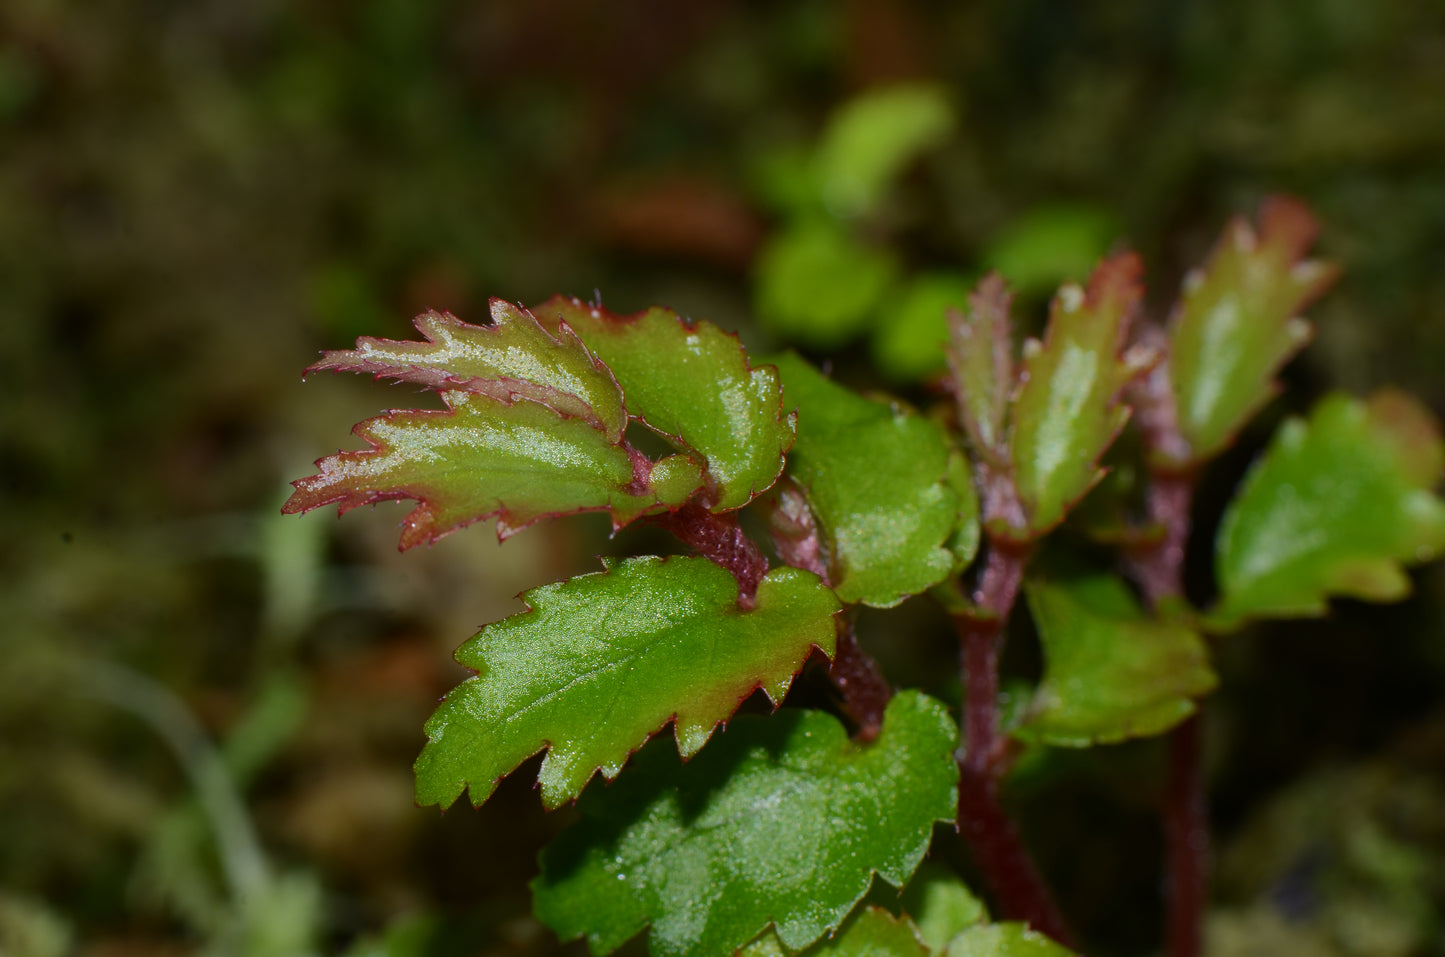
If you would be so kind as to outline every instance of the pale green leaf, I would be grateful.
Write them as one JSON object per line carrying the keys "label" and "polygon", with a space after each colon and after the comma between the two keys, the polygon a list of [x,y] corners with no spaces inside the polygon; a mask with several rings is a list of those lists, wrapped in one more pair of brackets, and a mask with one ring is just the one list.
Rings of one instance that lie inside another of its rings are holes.
{"label": "pale green leaf", "polygon": [[967,311],[952,310],[948,313],[949,334],[947,360],[951,373],[951,383],[958,402],[961,422],[978,455],[1001,467],[1005,467],[1009,455],[1006,430],[1009,404],[1017,383],[1013,352],[1010,316],[1011,296],[1002,277],[992,273],[983,279],[969,297]]}
{"label": "pale green leaf", "polygon": [[943,142],[953,129],[954,117],[944,89],[938,85],[915,83],[876,88],[850,101],[833,114],[816,156],[818,178],[824,204],[835,216],[847,217],[863,215],[875,208],[895,178],[922,152]]}
{"label": "pale green leaf", "polygon": [[297,489],[282,509],[290,514],[336,503],[341,514],[360,505],[395,499],[414,499],[420,504],[404,519],[401,548],[432,542],[453,530],[494,515],[502,538],[543,516],[608,509],[619,526],[649,510],[680,503],[702,483],[696,465],[678,456],[657,465],[666,482],[654,487],[645,475],[640,482],[628,453],[586,419],[571,418],[533,401],[502,402],[475,392],[445,392],[448,411],[393,412],[361,423],[352,430],[372,447],[362,451],[341,452],[317,461],[318,474],[293,483]]}
{"label": "pale green leaf", "polygon": [[1261,205],[1258,233],[1241,217],[1230,223],[1207,264],[1187,278],[1183,298],[1170,323],[1170,369],[1177,407],[1178,427],[1189,446],[1189,461],[1170,463],[1179,467],[1209,460],[1219,453],[1277,389],[1274,375],[1311,337],[1310,326],[1297,314],[1332,283],[1338,271],[1331,265],[1302,258],[1318,231],[1309,210],[1293,200],[1274,198]]}
{"label": "pale green leaf", "polygon": [[1097,463],[1127,421],[1130,411],[1118,398],[1129,381],[1153,364],[1153,357],[1142,350],[1125,351],[1131,319],[1142,293],[1138,282],[1141,264],[1131,252],[1105,261],[1095,271],[1086,290],[1066,285],[1054,300],[1044,342],[1026,344],[1021,382],[1013,403],[1011,445],[1016,486],[1027,514],[1028,532],[1034,538],[1057,526],[1073,503],[1087,493],[1104,474]]}
{"label": "pale green leaf", "polygon": [[551,808],[577,796],[595,772],[614,779],[632,752],[674,718],[678,749],[685,758],[697,752],[713,732],[754,689],[761,688],[778,703],[813,647],[834,652],[836,599],[814,574],[791,568],[776,569],[761,581],[752,610],[738,606],[736,582],[726,571],[704,559],[642,557],[523,594],[530,610],[489,625],[459,649],[456,660],[478,673],[452,691],[425,726],[429,741],[416,763],[418,803],[449,805],[467,788],[475,805],[488,798],[500,778],[527,758],[549,747],[539,775],[544,803]]}
{"label": "pale green leaf", "polygon": [[956,727],[945,705],[911,690],[891,700],[879,737],[869,744],[852,743],[837,719],[817,711],[787,710],[770,717],[741,716],[700,755],[682,766],[669,749],[650,748],[640,755],[632,772],[581,802],[582,821],[542,853],[542,875],[534,883],[536,914],[565,940],[585,934],[594,953],[607,954],[650,925],[649,948],[656,957],[725,957],[772,927],[785,948],[801,950],[838,926],[868,889],[874,875],[901,887],[926,853],[935,821],[952,821],[957,809]]}
{"label": "pale green leaf", "polygon": [[949,944],[944,957],[1071,957],[1075,952],[1020,923],[995,923],[972,927],[960,933]]}
{"label": "pale green leaf", "polygon": [[756,304],[759,322],[784,340],[819,349],[836,349],[864,332],[896,276],[897,266],[889,254],[869,247],[856,240],[841,225],[826,219],[800,220],[770,238],[758,254],[756,264]]}
{"label": "pale green leaf", "polygon": [[1307,421],[1293,418],[1283,424],[1261,459],[1254,465],[1222,520],[1215,553],[1221,597],[1210,618],[1214,625],[1228,629],[1246,618],[1319,615],[1332,595],[1379,601],[1398,600],[1410,590],[1402,565],[1434,559],[1445,547],[1445,503],[1430,491],[1439,483],[1445,454],[1437,422],[1422,406],[1400,392],[1383,392],[1365,402],[1340,394],[1329,395],[1316,406]]}
{"label": "pale green leaf", "polygon": [[770,486],[782,471],[784,453],[794,440],[790,421],[783,416],[781,388],[775,369],[752,367],[738,339],[706,321],[688,323],[669,310],[658,308],[623,316],[559,295],[532,310],[540,322],[549,329],[560,330],[564,323],[606,364],[622,387],[628,413],[706,462],[707,502],[714,510],[736,509]]}
{"label": "pale green leaf", "polygon": [[[789,456],[789,473],[802,488],[824,534],[832,583],[841,599],[886,608],[941,581],[954,570],[956,557],[949,546],[959,526],[977,525],[976,501],[963,498],[953,485],[959,466],[942,426],[893,403],[863,397],[827,379],[807,362],[790,353],[776,360],[784,380],[786,404],[798,406],[797,442]],[[963,507],[972,506],[973,512],[961,514]]]}
{"label": "pale green leaf", "polygon": [[1047,293],[1065,282],[1084,280],[1097,262],[1104,257],[1118,233],[1118,227],[1110,215],[1097,207],[1061,203],[1039,207],[1014,220],[992,240],[983,256],[986,267],[1001,274],[1012,288],[1026,294]]}
{"label": "pale green leaf", "polygon": [[952,870],[926,860],[904,890],[900,901],[903,911],[911,917],[920,937],[931,951],[942,952],[952,938],[964,929],[987,920],[988,914],[983,904]]}
{"label": "pale green leaf", "polygon": [[[798,953],[798,957],[928,957],[930,950],[921,941],[916,929],[907,917],[896,917],[883,908],[868,904],[851,914],[835,933]],[[774,932],[770,931],[738,952],[738,957],[789,957],[793,952],[785,948]]]}
{"label": "pale green leaf", "polygon": [[962,309],[969,301],[972,284],[965,276],[949,273],[930,273],[910,279],[905,287],[889,299],[879,310],[871,341],[872,354],[880,370],[897,382],[914,382],[945,371],[947,367],[944,345],[949,338],[948,311]]}

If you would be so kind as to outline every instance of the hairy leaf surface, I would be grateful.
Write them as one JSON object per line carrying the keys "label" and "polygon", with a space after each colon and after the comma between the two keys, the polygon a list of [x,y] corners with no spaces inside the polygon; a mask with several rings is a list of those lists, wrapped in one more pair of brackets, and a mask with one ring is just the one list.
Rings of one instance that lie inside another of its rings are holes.
{"label": "hairy leaf surface", "polygon": [[[955,554],[948,546],[958,526],[977,525],[976,500],[959,495],[949,478],[953,451],[941,425],[894,404],[867,398],[829,380],[805,361],[790,353],[776,360],[785,383],[785,401],[798,407],[797,441],[789,456],[789,472],[802,487],[827,539],[833,587],[844,601],[888,607],[943,580],[955,567]],[[973,511],[959,514],[965,504]]]}
{"label": "hairy leaf surface", "polygon": [[1058,525],[1069,508],[1104,475],[1097,463],[1127,421],[1130,410],[1117,399],[1127,383],[1151,365],[1154,357],[1140,350],[1125,351],[1131,319],[1142,293],[1138,281],[1142,264],[1131,252],[1105,261],[1095,270],[1086,291],[1072,285],[1063,287],[1053,303],[1044,342],[1026,343],[1023,373],[1014,401],[1011,446],[1016,485],[1027,512],[1029,530],[1035,537]]}
{"label": "hairy leaf surface", "polygon": [[418,802],[448,806],[468,787],[474,805],[486,800],[503,774],[548,746],[539,776],[544,804],[551,808],[577,796],[595,772],[614,779],[631,753],[674,718],[678,749],[685,758],[694,754],[747,696],[760,686],[777,704],[813,647],[834,652],[836,599],[814,574],[791,568],[776,569],[759,584],[755,607],[746,611],[737,604],[737,584],[727,572],[705,559],[642,557],[523,594],[530,610],[487,626],[458,650],[457,660],[478,673],[452,691],[425,726],[429,741],[416,764]]}
{"label": "hairy leaf surface", "polygon": [[1297,313],[1330,286],[1338,272],[1333,266],[1303,257],[1319,229],[1309,211],[1293,199],[1273,198],[1261,205],[1258,233],[1241,217],[1230,223],[1205,267],[1188,276],[1183,297],[1170,323],[1170,368],[1176,400],[1179,430],[1190,446],[1191,462],[1207,461],[1227,446],[1242,427],[1278,390],[1273,375],[1310,339],[1311,329]]}
{"label": "hairy leaf surface", "polygon": [[1195,699],[1214,690],[1217,680],[1209,664],[1207,649],[1200,636],[1185,626],[1147,616],[1122,580],[1103,573],[1074,578],[1032,581],[1025,585],[1029,608],[1039,632],[1045,658],[1044,674],[1022,724],[1013,734],[1021,738],[1058,746],[1079,747],[1159,734],[1195,712]]}
{"label": "hairy leaf surface", "polygon": [[752,367],[738,339],[708,322],[687,323],[670,310],[658,308],[623,316],[559,295],[532,310],[544,327],[556,330],[565,322],[615,375],[622,388],[628,413],[704,459],[710,506],[716,510],[739,508],[773,483],[782,470],[784,452],[793,444],[792,422],[783,416],[781,386],[775,369]]}
{"label": "hairy leaf surface", "polygon": [[542,516],[609,509],[618,526],[661,504],[679,504],[702,483],[696,465],[680,455],[665,460],[653,470],[653,481],[637,482],[630,456],[601,429],[584,419],[572,418],[532,401],[509,403],[471,392],[446,392],[447,411],[394,412],[359,423],[353,431],[372,447],[364,450],[341,452],[317,461],[318,474],[294,482],[296,490],[282,509],[290,514],[336,503],[340,512],[384,500],[413,499],[420,504],[404,519],[401,548],[432,542],[455,529],[495,515],[502,538]]}
{"label": "hairy leaf surface", "polygon": [[1261,459],[1254,465],[1222,520],[1215,556],[1222,597],[1210,620],[1219,627],[1230,627],[1249,617],[1322,615],[1330,595],[1385,602],[1403,598],[1410,586],[1401,565],[1428,560],[1445,548],[1445,503],[1430,491],[1440,482],[1445,455],[1438,424],[1426,409],[1402,393],[1387,390],[1364,402],[1338,393],[1325,397],[1306,420],[1290,419],[1283,424]]}
{"label": "hairy leaf surface", "polygon": [[426,342],[398,341],[362,337],[354,350],[329,351],[310,370],[369,372],[381,377],[419,383],[438,390],[478,392],[509,403],[515,396],[534,400],[566,415],[585,418],[604,429],[613,442],[620,440],[627,418],[620,389],[609,370],[590,354],[572,331],[560,327],[555,335],[542,328],[532,314],[500,299],[491,300],[492,326],[470,325],[449,314],[429,310],[413,323]]}
{"label": "hairy leaf surface", "polygon": [[564,939],[586,934],[594,953],[607,954],[650,925],[649,948],[657,957],[724,957],[754,939],[772,924],[781,943],[791,951],[804,948],[841,923],[876,875],[902,886],[927,851],[934,821],[951,821],[956,813],[955,725],[944,705],[917,692],[905,691],[890,702],[879,737],[867,746],[851,742],[838,720],[822,712],[788,710],[767,718],[743,716],[696,758],[682,766],[668,749],[650,748],[638,757],[634,771],[580,803],[583,820],[542,853],[542,875],[534,883],[536,913]]}

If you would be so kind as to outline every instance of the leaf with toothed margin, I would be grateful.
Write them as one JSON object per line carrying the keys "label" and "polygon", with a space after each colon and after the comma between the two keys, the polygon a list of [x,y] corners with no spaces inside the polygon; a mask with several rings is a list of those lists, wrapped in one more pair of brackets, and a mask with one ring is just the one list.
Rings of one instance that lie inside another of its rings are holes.
{"label": "leaf with toothed margin", "polygon": [[1317,234],[1318,226],[1309,211],[1295,200],[1275,197],[1262,203],[1257,233],[1242,217],[1230,222],[1207,264],[1187,277],[1183,297],[1170,321],[1170,366],[1179,430],[1189,446],[1189,460],[1168,463],[1179,468],[1210,460],[1231,443],[1240,429],[1277,391],[1274,374],[1311,338],[1311,328],[1297,313],[1330,286],[1338,273],[1334,265],[1302,258]]}
{"label": "leaf with toothed margin", "polygon": [[[798,953],[796,957],[929,957],[930,951],[921,941],[917,929],[907,916],[896,917],[888,911],[875,905],[867,905],[853,912],[834,934]],[[769,931],[739,951],[737,957],[790,957],[794,952],[785,947],[774,932]]]}
{"label": "leaf with toothed margin", "polygon": [[1023,368],[1013,405],[1010,447],[1016,485],[1027,514],[1028,537],[1037,537],[1058,525],[1070,507],[1092,488],[1104,474],[1098,463],[1129,417],[1129,408],[1118,401],[1124,386],[1156,361],[1152,353],[1139,348],[1126,349],[1131,318],[1142,295],[1138,279],[1142,267],[1137,256],[1129,252],[1104,261],[1091,276],[1086,292],[1073,284],[1064,286],[1054,300],[1043,344],[1031,339],[1025,346]]}
{"label": "leaf with toothed margin", "polygon": [[1025,586],[1029,609],[1039,632],[1045,660],[1044,675],[1014,736],[1027,741],[1066,747],[1082,747],[1163,733],[1195,712],[1195,700],[1213,690],[1218,680],[1209,666],[1208,650],[1200,636],[1184,625],[1147,616],[1122,580],[1106,574],[1090,574],[1029,581]]}
{"label": "leaf with toothed margin", "polygon": [[788,457],[788,472],[803,489],[827,541],[832,584],[842,601],[889,607],[940,582],[954,570],[957,555],[948,547],[957,529],[977,524],[976,500],[959,494],[955,487],[959,463],[941,425],[893,403],[867,398],[835,383],[796,355],[786,354],[774,360],[784,379],[786,404],[798,406],[797,441]]}
{"label": "leaf with toothed margin", "polygon": [[413,499],[420,504],[406,517],[400,542],[402,549],[433,541],[454,530],[487,517],[498,516],[498,535],[503,538],[540,517],[608,509],[619,527],[650,510],[683,503],[702,483],[697,464],[683,456],[672,456],[652,466],[650,475],[639,482],[630,455],[593,424],[526,400],[510,404],[469,392],[446,392],[447,411],[398,411],[362,422],[352,430],[372,447],[364,450],[341,452],[317,461],[318,474],[298,480],[282,512],[297,513],[336,503],[340,512],[384,500]]}
{"label": "leaf with toothed margin", "polygon": [[963,426],[979,455],[1002,468],[1008,456],[1006,427],[1008,404],[1016,385],[1017,375],[1014,365],[1010,316],[1011,296],[1002,277],[995,273],[985,277],[968,299],[968,312],[953,310],[948,313],[949,339],[946,350],[952,388],[957,398]]}
{"label": "leaf with toothed margin", "polygon": [[1251,618],[1323,615],[1330,595],[1378,601],[1403,599],[1411,587],[1401,565],[1433,559],[1445,549],[1445,502],[1432,493],[1445,472],[1445,449],[1439,425],[1430,412],[1406,394],[1387,389],[1364,402],[1337,392],[1320,401],[1306,420],[1291,417],[1279,429],[1265,453],[1251,469],[1222,520],[1216,544],[1216,567],[1221,596],[1207,623],[1228,630]]}
{"label": "leaf with toothed margin", "polygon": [[613,442],[619,441],[627,420],[620,389],[609,370],[565,326],[549,333],[528,311],[495,298],[489,303],[493,325],[479,326],[466,323],[449,314],[430,311],[416,318],[414,324],[426,342],[382,340],[366,336],[357,340],[357,349],[330,351],[307,371],[352,371],[421,384],[440,391],[465,391],[485,394],[508,403],[518,396],[536,401],[562,414],[587,419],[604,429]]}
{"label": "leaf with toothed margin", "polygon": [[752,367],[738,339],[708,322],[687,323],[670,310],[659,308],[624,316],[569,298],[557,296],[531,310],[544,327],[556,330],[565,322],[608,367],[622,387],[628,413],[704,460],[709,506],[714,510],[737,509],[773,484],[783,468],[783,456],[793,441],[792,421],[783,415],[781,386],[775,369]]}
{"label": "leaf with toothed margin", "polygon": [[724,957],[772,927],[788,950],[805,948],[841,923],[877,875],[898,887],[905,883],[926,853],[935,821],[953,821],[957,810],[956,728],[945,705],[916,691],[904,691],[889,703],[879,737],[869,744],[852,743],[836,718],[818,711],[786,710],[769,717],[741,716],[700,755],[682,766],[665,748],[650,747],[636,759],[637,768],[606,789],[593,792],[579,804],[582,820],[542,852],[542,874],[533,882],[536,915],[564,939],[586,935],[594,953],[607,954],[650,925],[649,950],[657,957]]}
{"label": "leaf with toothed margin", "polygon": [[473,804],[481,805],[501,777],[529,757],[548,747],[539,776],[544,804],[551,809],[577,796],[598,769],[609,780],[617,775],[630,754],[674,718],[678,752],[690,758],[753,690],[762,688],[776,705],[815,646],[831,657],[835,642],[833,616],[841,606],[814,574],[791,568],[776,569],[761,580],[752,609],[739,606],[737,584],[728,572],[704,559],[641,557],[523,594],[530,610],[489,625],[459,649],[456,660],[478,673],[452,691],[425,726],[430,739],[416,763],[418,803],[448,806],[468,787]]}

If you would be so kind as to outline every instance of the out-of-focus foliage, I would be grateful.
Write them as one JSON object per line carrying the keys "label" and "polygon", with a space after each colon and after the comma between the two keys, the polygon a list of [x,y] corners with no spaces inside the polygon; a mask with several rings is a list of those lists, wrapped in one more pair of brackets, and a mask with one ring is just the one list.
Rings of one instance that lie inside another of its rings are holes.
{"label": "out-of-focus foliage", "polygon": [[[117,660],[170,686],[226,753],[280,676],[294,678],[307,720],[254,753],[235,780],[269,859],[316,875],[326,939],[340,948],[361,937],[425,955],[556,952],[518,888],[561,819],[543,816],[531,791],[506,783],[483,811],[437,815],[412,808],[409,768],[431,703],[463,675],[448,660],[457,637],[514,611],[522,589],[584,570],[608,544],[601,516],[587,529],[529,529],[499,550],[487,535],[456,536],[402,559],[394,553],[400,505],[340,526],[324,514],[278,520],[284,482],[387,396],[414,405],[409,389],[358,382],[302,391],[299,369],[359,335],[404,337],[409,318],[433,306],[479,323],[489,294],[523,302],[598,289],[621,311],[664,301],[754,339],[750,273],[760,241],[816,195],[810,163],[834,113],[856,92],[920,80],[940,88],[953,116],[948,135],[896,170],[848,236],[896,259],[900,305],[918,275],[1065,266],[1089,241],[1157,251],[1156,276],[1200,260],[1221,221],[1268,191],[1296,192],[1322,220],[1324,253],[1344,267],[1338,289],[1314,311],[1317,346],[1287,374],[1310,391],[1321,380],[1358,394],[1389,381],[1445,409],[1444,133],[1445,17],[1416,0],[1061,4],[822,3],[431,2],[106,4],[18,0],[0,6],[0,512],[4,673],[0,675],[0,946],[83,953],[195,953],[208,930],[181,893],[220,885],[214,842],[194,821],[194,798],[178,765],[145,724],[68,692],[52,658]],[[1227,656],[1217,784],[1226,829],[1305,770],[1366,751],[1397,775],[1398,755],[1378,747],[1421,721],[1442,690],[1444,581],[1435,573],[1410,605],[1366,615],[1346,602],[1306,640],[1286,626]],[[1156,766],[1131,746],[1117,750],[1126,788],[1044,752],[1030,772],[1055,782],[1028,820],[1036,845],[1069,849],[1045,862],[1085,932],[1125,955],[1150,951],[1156,934],[1114,914],[1152,909],[1156,890],[1148,791]],[[1407,953],[1437,927],[1445,896],[1431,878],[1403,897],[1394,872],[1371,865],[1350,871],[1357,898],[1428,915],[1385,920],[1402,951],[1328,943],[1343,953]],[[952,670],[951,650],[915,612],[911,634],[863,632],[888,665],[926,676]],[[1271,954],[1310,953],[1285,893],[1241,894]],[[1432,820],[1425,802],[1383,815],[1388,836],[1439,861],[1438,841],[1388,827]],[[884,358],[895,324],[927,324],[889,307],[860,327]],[[1355,834],[1373,814],[1341,796],[1327,831]],[[940,370],[883,359],[899,382]],[[1068,219],[1078,209],[1107,211],[1108,227]],[[1438,761],[1410,772],[1438,790]],[[1218,463],[1226,486],[1244,457]]]}

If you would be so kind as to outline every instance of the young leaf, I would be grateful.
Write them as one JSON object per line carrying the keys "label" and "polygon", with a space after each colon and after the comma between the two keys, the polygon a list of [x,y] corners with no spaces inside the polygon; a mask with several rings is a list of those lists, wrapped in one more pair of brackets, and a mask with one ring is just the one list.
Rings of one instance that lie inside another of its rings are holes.
{"label": "young leaf", "polygon": [[1001,275],[991,274],[980,281],[976,290],[968,298],[968,312],[952,311],[948,314],[950,336],[946,352],[962,423],[978,455],[1002,469],[1008,458],[1006,426],[1009,400],[1016,384],[1010,317],[1011,296]]}
{"label": "young leaf", "polygon": [[1221,598],[1209,621],[1220,628],[1234,627],[1246,618],[1322,615],[1331,594],[1383,602],[1403,598],[1410,588],[1401,564],[1428,560],[1445,548],[1445,503],[1430,492],[1440,481],[1445,455],[1438,424],[1426,409],[1400,392],[1382,392],[1365,402],[1337,393],[1324,398],[1306,420],[1288,419],[1250,472],[1222,520],[1216,551]]}
{"label": "young leaf", "polygon": [[596,771],[614,779],[631,753],[674,718],[678,752],[690,757],[751,692],[761,687],[777,704],[814,646],[833,654],[837,600],[814,574],[791,568],[776,569],[760,582],[754,608],[745,611],[737,603],[737,584],[726,571],[704,559],[642,557],[523,594],[530,610],[487,626],[458,650],[457,660],[478,673],[452,691],[425,726],[430,740],[416,763],[418,803],[449,805],[469,786],[472,803],[481,805],[503,774],[550,745],[539,775],[544,804],[551,809],[577,796]]}
{"label": "young leaf", "polygon": [[1093,273],[1086,292],[1073,285],[1063,287],[1053,303],[1045,341],[1026,343],[1024,365],[1013,407],[1011,445],[1016,484],[1027,513],[1030,537],[1037,537],[1058,524],[1070,507],[1104,475],[1097,462],[1127,421],[1130,410],[1117,399],[1127,383],[1153,364],[1155,356],[1141,349],[1125,350],[1131,319],[1142,294],[1138,281],[1141,268],[1139,258],[1130,252],[1104,261]]}
{"label": "young leaf", "polygon": [[[955,567],[955,556],[948,546],[958,526],[977,525],[976,500],[964,500],[949,482],[953,451],[940,425],[891,403],[866,398],[832,382],[795,354],[776,359],[785,384],[785,401],[798,407],[798,439],[789,456],[789,473],[803,488],[829,546],[832,584],[844,602],[888,607],[945,579]],[[960,514],[964,505],[972,505],[972,512]]]}
{"label": "young leaf", "polygon": [[1020,923],[994,923],[967,928],[950,941],[944,957],[1072,957],[1073,951]]}
{"label": "young leaf", "polygon": [[618,315],[574,299],[557,296],[532,310],[544,327],[558,331],[565,322],[604,361],[622,387],[628,413],[705,460],[709,506],[715,510],[737,509],[774,483],[783,466],[783,455],[793,442],[792,422],[782,415],[782,391],[775,369],[752,367],[738,339],[707,322],[686,323],[670,310],[656,308],[630,315]]}
{"label": "young leaf", "polygon": [[1191,448],[1191,462],[1170,463],[1181,467],[1209,460],[1227,446],[1242,427],[1278,391],[1272,377],[1311,337],[1311,329],[1297,313],[1326,289],[1338,274],[1335,266],[1302,258],[1317,234],[1317,224],[1307,209],[1296,201],[1277,197],[1265,201],[1260,208],[1258,234],[1240,217],[1230,223],[1205,267],[1187,277],[1183,298],[1170,322],[1170,369],[1176,400],[1179,429]]}
{"label": "young leaf", "polygon": [[591,355],[571,330],[561,326],[555,336],[542,328],[530,312],[499,299],[491,300],[492,326],[470,325],[449,314],[428,311],[413,322],[427,342],[395,341],[364,337],[357,340],[357,349],[327,352],[310,370],[354,371],[421,384],[440,391],[466,391],[480,393],[510,404],[517,397],[532,399],[565,415],[585,418],[604,429],[614,443],[620,440],[627,418],[621,391],[609,370]]}
{"label": "young leaf", "polygon": [[317,461],[318,474],[294,482],[296,490],[282,509],[290,514],[336,503],[341,514],[360,505],[395,499],[414,499],[420,504],[405,518],[400,544],[403,549],[435,540],[456,529],[491,516],[498,516],[498,535],[504,538],[542,516],[610,509],[618,526],[657,506],[681,504],[702,483],[697,464],[677,455],[657,464],[650,475],[638,476],[627,452],[609,439],[607,433],[582,418],[569,418],[537,402],[521,401],[511,404],[473,393],[452,391],[443,394],[449,410],[395,412],[360,423],[352,430],[372,447],[362,451],[341,452]]}
{"label": "young leaf", "polygon": [[900,900],[904,912],[911,917],[920,937],[930,950],[943,951],[954,936],[964,929],[987,920],[988,914],[983,904],[951,869],[926,861],[905,889]]}
{"label": "young leaf", "polygon": [[[883,908],[868,904],[851,914],[833,935],[800,952],[798,957],[929,957],[930,951],[921,940],[909,917],[896,917]],[[790,957],[791,952],[785,948],[774,932],[770,931],[738,952],[738,957]]]}
{"label": "young leaf", "polygon": [[542,853],[542,874],[534,883],[536,914],[565,940],[585,934],[594,953],[607,954],[650,925],[649,948],[656,957],[730,955],[771,926],[789,951],[806,947],[840,923],[868,889],[874,874],[902,886],[927,851],[934,821],[953,821],[957,802],[956,727],[944,705],[915,691],[904,691],[890,701],[879,737],[867,746],[853,743],[837,719],[817,711],[786,710],[769,718],[742,716],[700,756],[682,766],[666,749],[650,748],[637,758],[635,771],[581,802],[582,821]]}
{"label": "young leaf", "polygon": [[1198,634],[1181,625],[1148,617],[1122,581],[1110,575],[1097,574],[1054,581],[1031,581],[1025,585],[1030,611],[1038,629],[1045,657],[1044,675],[1021,726],[1013,732],[1018,738],[1057,746],[1082,747],[1161,733],[1195,712],[1195,699],[1212,691],[1218,681],[1209,665],[1207,649]]}
{"label": "young leaf", "polygon": [[837,349],[864,331],[895,278],[899,268],[892,256],[863,244],[832,219],[800,220],[769,239],[756,258],[756,307],[759,320],[765,327],[784,339],[819,349]]}
{"label": "young leaf", "polygon": [[865,214],[874,209],[896,176],[922,152],[941,143],[952,131],[955,119],[944,88],[938,85],[913,83],[874,89],[848,102],[832,116],[816,156],[819,186],[825,206],[836,216],[851,217]]}
{"label": "young leaf", "polygon": [[948,314],[967,303],[974,284],[964,276],[951,273],[932,273],[915,277],[881,309],[871,337],[871,353],[880,370],[892,380],[900,382],[915,382],[945,371],[946,363],[943,345],[949,338]]}

